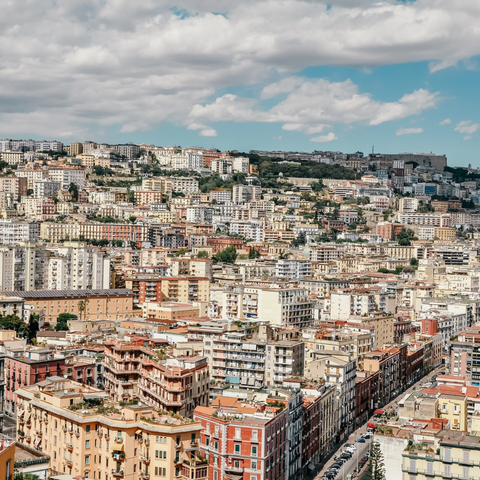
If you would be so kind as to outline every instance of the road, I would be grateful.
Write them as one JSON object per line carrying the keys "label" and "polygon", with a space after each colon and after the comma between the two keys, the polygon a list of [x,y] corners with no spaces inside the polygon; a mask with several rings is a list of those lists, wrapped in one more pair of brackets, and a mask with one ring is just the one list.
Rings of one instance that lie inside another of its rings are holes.
{"label": "road", "polygon": [[[411,393],[425,383],[429,382],[433,376],[439,375],[446,366],[441,365],[403,392],[389,403],[382,408],[386,410],[396,409],[396,402],[407,394]],[[356,443],[356,440],[361,437],[362,434],[366,432],[367,424],[365,423],[354,431],[344,443],[356,444],[358,455],[358,460],[361,459],[369,448],[372,440],[367,440],[366,443]],[[348,475],[351,473],[356,466],[357,454],[356,452],[348,462],[344,464],[335,478],[335,480],[346,480]],[[320,480],[323,475],[334,462],[332,454],[332,458],[328,460],[320,472],[316,475],[314,480]],[[339,455],[344,448],[342,444],[335,453],[335,455]],[[342,472],[344,468],[346,472]]]}

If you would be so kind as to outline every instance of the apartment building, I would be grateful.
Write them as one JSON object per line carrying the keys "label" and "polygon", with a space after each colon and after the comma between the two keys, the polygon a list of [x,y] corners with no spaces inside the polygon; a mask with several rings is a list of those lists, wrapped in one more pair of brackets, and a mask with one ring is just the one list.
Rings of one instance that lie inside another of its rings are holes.
{"label": "apartment building", "polygon": [[312,265],[310,260],[285,259],[281,259],[276,262],[275,269],[275,276],[279,278],[284,278],[298,280],[312,275]]}
{"label": "apartment building", "polygon": [[299,337],[298,331],[284,331],[266,326],[260,326],[258,332],[253,336],[244,332],[230,333],[222,333],[203,336],[201,330],[198,333],[199,338],[203,338],[204,344],[204,355],[209,358],[210,374],[211,378],[219,382],[249,388],[259,389],[264,386],[277,385],[282,385],[284,380],[294,376],[302,375],[304,370],[304,344]]}
{"label": "apartment building", "polygon": [[53,353],[50,349],[44,348],[33,348],[24,346],[16,348],[5,348],[4,370],[6,383],[5,408],[9,415],[15,416],[17,413],[17,398],[16,391],[20,388],[33,385],[44,380],[50,376],[62,376],[65,372],[65,359],[62,355]]}
{"label": "apartment building", "polygon": [[27,194],[27,178],[20,178],[14,175],[7,175],[0,178],[0,192],[3,192],[7,194],[11,194],[16,201],[22,196]]}
{"label": "apartment building", "polygon": [[396,215],[399,223],[406,225],[426,225],[438,227],[450,227],[452,218],[450,214],[434,213],[419,213],[414,212],[410,213],[399,213]]}
{"label": "apartment building", "polygon": [[141,478],[157,477],[168,480],[180,479],[184,480],[209,478],[207,460],[199,455],[199,441],[202,424],[177,415],[173,416],[165,411],[155,411],[152,407],[138,404],[121,407],[108,399],[108,394],[101,390],[58,377],[50,377],[39,384],[18,389],[17,410],[18,442],[35,448],[50,457],[50,469],[64,474],[100,480],[113,480],[117,479],[134,480]]}
{"label": "apartment building", "polygon": [[191,417],[196,406],[209,406],[209,393],[210,379],[207,358],[202,356],[185,356],[183,357],[169,358],[165,360],[156,360],[145,357],[140,361],[141,367],[140,377],[137,384],[140,399],[158,409],[170,411],[183,416]]}
{"label": "apartment building", "polygon": [[84,320],[92,320],[109,319],[118,320],[131,317],[133,308],[133,296],[131,291],[126,289],[101,289],[99,290],[62,290],[50,291],[46,290],[40,291],[24,291],[3,292],[6,297],[21,297],[32,313],[39,314],[41,324],[46,322],[55,326],[59,313],[72,313]]}
{"label": "apartment building", "polygon": [[40,226],[38,222],[32,221],[20,221],[16,219],[0,219],[0,244],[5,245],[12,245],[20,242],[33,241],[38,241],[40,233]]}
{"label": "apartment building", "polygon": [[[210,480],[225,480],[233,478],[240,478],[247,474],[249,479],[268,480],[293,478],[288,475],[289,448],[289,442],[293,442],[295,438],[288,438],[287,434],[289,427],[289,415],[288,402],[284,403],[279,400],[277,404],[271,399],[261,403],[243,403],[236,398],[218,397],[211,407],[196,407],[194,414],[194,420],[200,422],[203,428],[201,436],[201,453],[209,458]],[[297,447],[301,454],[301,439]]]}
{"label": "apartment building", "polygon": [[335,386],[336,392],[336,431],[340,438],[347,436],[354,430],[355,410],[355,392],[356,362],[352,356],[348,354],[344,354],[332,351],[330,352],[315,353],[315,358],[310,364],[310,376],[315,379],[323,379],[327,384]]}
{"label": "apartment building", "polygon": [[85,170],[83,167],[65,166],[56,166],[52,167],[48,167],[46,171],[49,178],[54,181],[59,183],[62,189],[68,190],[71,183],[75,184],[79,190],[83,189],[85,185]]}
{"label": "apartment building", "polygon": [[306,289],[293,287],[254,287],[247,286],[243,287],[226,287],[222,293],[221,299],[222,311],[223,316],[227,318],[236,318],[240,319],[244,318],[253,317],[268,321],[273,325],[298,328],[308,326],[312,320],[312,314],[313,304],[309,299]]}
{"label": "apartment building", "polygon": [[354,315],[361,316],[377,309],[377,305],[375,300],[375,296],[371,291],[365,290],[348,290],[344,291],[333,292],[331,296],[331,318],[335,320],[347,320]]}
{"label": "apartment building", "polygon": [[248,185],[239,185],[235,184],[237,185],[233,185],[232,200],[234,204],[240,204],[248,202],[261,200],[262,191],[260,186]]}
{"label": "apartment building", "polygon": [[141,304],[145,302],[160,302],[165,300],[184,303],[200,302],[209,302],[209,290],[210,284],[208,278],[196,277],[165,277],[138,274],[124,276],[125,286],[133,292],[135,304]]}

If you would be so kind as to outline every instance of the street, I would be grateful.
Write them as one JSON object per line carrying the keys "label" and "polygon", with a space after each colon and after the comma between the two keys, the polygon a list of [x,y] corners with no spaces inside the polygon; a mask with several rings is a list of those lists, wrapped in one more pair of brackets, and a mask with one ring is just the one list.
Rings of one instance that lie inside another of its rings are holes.
{"label": "street", "polygon": [[[355,453],[350,460],[343,465],[336,476],[334,480],[346,480],[348,475],[352,473],[357,464],[357,453],[359,461],[369,449],[372,439],[368,440],[364,443],[355,443],[367,429],[367,422],[360,427],[354,431],[344,443],[354,444],[357,448]],[[441,365],[435,369],[410,387],[382,408],[387,410],[396,408],[396,402],[404,396],[412,392],[425,383],[429,382],[434,376],[443,373],[445,366]],[[334,463],[333,457],[340,454],[343,450],[345,446],[341,445],[332,457],[327,462],[323,467],[320,472],[316,475],[314,480],[320,480],[329,467]]]}

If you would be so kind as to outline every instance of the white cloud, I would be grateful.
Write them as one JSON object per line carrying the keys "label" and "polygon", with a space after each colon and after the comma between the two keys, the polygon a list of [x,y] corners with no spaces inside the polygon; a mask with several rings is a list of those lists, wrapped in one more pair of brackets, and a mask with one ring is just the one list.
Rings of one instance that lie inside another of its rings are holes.
{"label": "white cloud", "polygon": [[466,141],[472,140],[470,139],[473,137],[466,135],[468,136],[464,136],[463,140]]}
{"label": "white cloud", "polygon": [[447,118],[445,119],[438,124],[442,126],[450,125],[452,122],[450,118]]}
{"label": "white cloud", "polygon": [[326,135],[317,137],[314,137],[310,139],[312,142],[327,143],[338,139],[338,137],[332,132],[331,132]]}
{"label": "white cloud", "polygon": [[[350,80],[342,82],[330,82],[326,80],[309,80],[296,77],[292,80],[288,79],[281,85],[288,85],[290,91],[286,97],[269,110],[264,110],[256,100],[229,94],[219,97],[212,103],[204,105],[195,105],[190,114],[191,121],[221,121],[283,123],[282,129],[288,131],[299,131],[308,135],[317,134],[332,128],[337,123],[345,124],[360,123],[371,125],[378,125],[385,122],[400,120],[420,113],[435,106],[439,100],[438,93],[432,93],[423,89],[405,95],[396,102],[382,102],[374,100],[369,93],[360,93],[358,87]],[[264,92],[285,92],[286,88],[278,88],[279,83],[264,87]]]}
{"label": "white cloud", "polygon": [[205,128],[207,129],[203,129],[199,134],[200,136],[207,137],[216,137],[217,135],[217,133],[215,129],[211,128]]}
{"label": "white cloud", "polygon": [[459,122],[456,126],[454,130],[460,133],[464,133],[469,134],[475,133],[480,127],[480,123],[476,123],[474,124],[469,120],[470,121],[465,121]]}
{"label": "white cloud", "polygon": [[424,132],[423,128],[401,128],[396,131],[396,136],[399,136],[411,134],[419,134]]}
{"label": "white cloud", "polygon": [[[261,99],[270,100],[282,95],[288,97],[268,113],[246,99],[230,102],[232,117],[261,114],[261,121],[302,124],[301,130],[312,135],[329,129],[338,110],[340,123],[365,121],[373,125],[414,114],[416,101],[420,112],[436,103],[436,97],[425,90],[419,90],[394,102],[381,103],[362,93],[342,94],[343,101],[331,100],[325,108],[326,119],[305,105],[308,120],[282,120],[293,116],[288,99],[302,94],[302,90],[322,90],[322,86],[288,75],[312,66],[331,66],[354,67],[365,71],[381,65],[428,61],[433,72],[480,55],[480,30],[476,27],[480,12],[480,1],[457,0],[453,10],[451,0],[419,0],[412,2],[358,0],[338,0],[327,10],[325,0],[243,0],[184,0],[180,11],[177,3],[166,0],[145,0],[138,2],[123,0],[70,0],[66,3],[38,0],[22,11],[16,2],[3,2],[0,20],[0,53],[3,59],[0,74],[0,128],[7,136],[33,132],[40,136],[74,133],[79,136],[98,135],[114,125],[126,133],[149,129],[167,120],[182,125],[194,105],[204,104],[218,91],[234,87],[254,86]],[[342,103],[368,108],[366,114]]]}

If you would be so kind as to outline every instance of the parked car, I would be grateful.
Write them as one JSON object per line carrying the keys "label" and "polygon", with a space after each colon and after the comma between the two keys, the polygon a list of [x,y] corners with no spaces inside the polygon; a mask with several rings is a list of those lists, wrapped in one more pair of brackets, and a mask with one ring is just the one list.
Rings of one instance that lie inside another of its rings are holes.
{"label": "parked car", "polygon": [[361,438],[357,440],[357,443],[364,443],[366,442],[365,439],[366,438]]}

